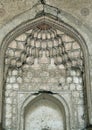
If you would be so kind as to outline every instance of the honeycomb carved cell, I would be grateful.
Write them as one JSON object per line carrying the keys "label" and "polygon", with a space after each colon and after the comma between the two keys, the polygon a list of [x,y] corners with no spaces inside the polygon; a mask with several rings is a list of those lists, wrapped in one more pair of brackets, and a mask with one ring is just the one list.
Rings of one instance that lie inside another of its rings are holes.
{"label": "honeycomb carved cell", "polygon": [[44,23],[42,24],[41,24],[38,26],[37,27],[42,30],[48,30],[52,27],[48,25],[49,24]]}

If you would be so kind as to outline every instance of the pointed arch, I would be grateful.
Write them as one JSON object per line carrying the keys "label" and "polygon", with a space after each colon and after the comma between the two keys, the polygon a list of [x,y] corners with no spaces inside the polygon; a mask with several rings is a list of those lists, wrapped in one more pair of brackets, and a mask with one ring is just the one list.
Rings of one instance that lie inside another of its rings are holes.
{"label": "pointed arch", "polygon": [[[3,83],[4,79],[4,57],[6,49],[9,43],[16,37],[26,31],[30,28],[31,28],[40,22],[43,22],[45,19],[45,22],[51,24],[57,28],[61,29],[62,30],[67,34],[71,36],[77,40],[80,45],[84,55],[84,60],[85,68],[84,72],[86,92],[87,98],[88,115],[88,121],[90,125],[91,121],[91,88],[90,83],[89,66],[89,53],[88,49],[87,44],[84,39],[79,32],[70,25],[69,25],[63,21],[61,17],[57,20],[56,16],[52,15],[53,14],[48,15],[47,11],[45,14],[46,15],[43,15],[39,17],[33,17],[37,15],[35,14],[37,13],[33,14],[35,15],[29,19],[29,18],[24,21],[23,20],[20,22],[19,23],[17,22],[16,26],[12,26],[12,30],[11,28],[9,32],[8,30],[8,26],[7,24],[7,29],[2,29],[0,33],[4,30],[4,31],[7,30],[6,32],[7,32],[5,36],[2,36],[1,41],[1,62],[0,66],[1,64],[0,72],[1,80],[0,84],[1,90],[1,99],[2,99]],[[2,111],[2,100],[1,101],[1,103],[0,107],[1,105],[0,111]],[[11,23],[15,24],[16,22],[16,20]],[[31,16],[33,12],[36,12],[33,10],[31,12]],[[0,116],[0,120],[2,120],[2,116]],[[25,18],[26,14],[26,12],[24,15]],[[22,18],[19,15],[20,19]],[[29,14],[30,10],[28,13]]]}
{"label": "pointed arch", "polygon": [[58,94],[50,95],[52,94],[43,93],[41,94],[40,94],[37,96],[29,95],[23,103],[20,111],[20,114],[19,119],[20,117],[19,121],[20,119],[19,124],[19,130],[21,129],[22,130],[24,129],[24,118],[25,120],[24,115],[25,117],[24,113],[25,115],[25,111],[29,105],[31,108],[33,104],[38,102],[42,99],[46,99],[44,100],[45,103],[45,100],[47,100],[55,104],[56,104],[57,107],[59,107],[61,112],[63,112],[64,116],[63,115],[64,120],[63,118],[65,125],[65,130],[70,130],[71,129],[70,122],[70,111],[67,103],[64,99],[63,97]]}

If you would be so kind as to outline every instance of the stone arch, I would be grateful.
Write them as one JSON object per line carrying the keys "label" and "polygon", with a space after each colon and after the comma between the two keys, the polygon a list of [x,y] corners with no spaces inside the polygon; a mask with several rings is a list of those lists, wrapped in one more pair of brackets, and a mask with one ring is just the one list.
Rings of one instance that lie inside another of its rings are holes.
{"label": "stone arch", "polygon": [[35,103],[44,98],[44,99],[48,99],[50,101],[54,103],[59,107],[60,107],[60,108],[64,115],[63,116],[65,125],[64,129],[66,130],[70,130],[71,129],[70,122],[70,111],[67,103],[63,97],[58,94],[54,94],[52,95],[47,93],[43,93],[38,95],[37,96],[29,95],[24,101],[21,107],[20,112],[19,121],[20,119],[19,124],[19,130],[22,129],[20,130],[24,130],[25,129],[23,123],[24,125],[24,117],[25,109],[29,106],[27,105],[31,105],[32,103],[32,106],[34,102]]}
{"label": "stone arch", "polygon": [[[1,81],[1,89],[3,85],[4,73],[3,74],[4,67],[3,69],[4,65],[4,57],[5,51],[7,47],[10,42],[11,41],[17,36],[27,30],[29,27],[34,26],[34,23],[36,23],[42,20],[43,21],[45,17],[45,20],[49,23],[53,24],[54,22],[54,24],[57,28],[61,28],[63,30],[68,34],[72,36],[79,42],[84,54],[84,58],[85,70],[85,81],[86,91],[87,97],[88,113],[88,121],[90,125],[91,121],[91,92],[90,83],[89,68],[89,64],[88,49],[86,44],[83,38],[82,37],[75,29],[63,22],[61,18],[59,19],[61,20],[56,21],[55,16],[53,19],[53,16],[52,18],[50,14],[49,18],[47,14],[47,16],[45,15],[46,16],[42,16],[36,19],[35,18],[31,20],[29,20],[25,22],[18,26],[16,26],[18,27],[14,29],[8,34],[7,34],[3,40],[1,48],[1,63],[2,61],[1,66],[1,75],[3,75]],[[1,106],[2,108],[2,105]]]}

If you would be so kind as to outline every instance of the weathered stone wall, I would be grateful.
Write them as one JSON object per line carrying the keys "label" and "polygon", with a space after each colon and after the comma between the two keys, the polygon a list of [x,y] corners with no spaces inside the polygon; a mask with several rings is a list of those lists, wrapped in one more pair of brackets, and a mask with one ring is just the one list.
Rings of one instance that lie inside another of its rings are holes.
{"label": "weathered stone wall", "polygon": [[[89,28],[91,32],[92,24],[92,19],[91,21],[92,13],[91,15],[92,9],[92,1],[90,0],[80,0],[76,1],[72,0],[62,0],[62,1],[60,0],[56,1],[58,0],[46,0],[46,3],[62,10],[64,10],[64,11],[69,13],[73,15],[70,17],[70,19],[72,18],[73,20],[73,17],[72,16],[74,16],[80,20],[80,22],[76,21],[75,22],[81,26],[83,25],[81,24],[84,24],[89,27]],[[1,0],[0,3],[0,23],[1,27],[18,15],[30,9],[35,5],[40,2],[37,1],[39,0],[13,0],[14,1],[10,0],[7,0],[7,3],[6,0]]]}
{"label": "weathered stone wall", "polygon": [[[69,75],[67,77],[63,77],[60,73],[61,70],[56,70],[58,69],[47,71],[46,69],[42,70],[33,70],[29,69],[23,72],[22,71],[21,69],[17,70],[13,70],[8,72],[8,75],[6,83],[5,92],[5,104],[4,121],[6,129],[10,129],[9,128],[13,129],[17,127],[18,125],[17,119],[18,117],[17,113],[18,111],[18,106],[20,105],[21,108],[22,102],[30,95],[28,94],[32,92],[34,93],[40,90],[40,89],[49,91],[53,91],[59,93],[64,97],[67,102],[67,104],[72,108],[70,108],[72,112],[71,118],[73,122],[73,124],[71,124],[74,129],[80,129],[85,127],[86,123],[84,120],[86,115],[84,113],[85,104],[84,106],[83,88],[83,84],[82,79],[80,72],[80,71],[76,70],[78,71],[71,70]],[[70,97],[70,101],[69,99]]]}
{"label": "weathered stone wall", "polygon": [[[88,58],[87,60],[90,64],[90,66],[86,66],[90,72],[89,81],[89,85],[87,86],[85,84],[85,78],[84,78],[86,74],[84,70],[83,72],[85,66],[81,66],[84,67],[79,69],[77,67],[76,71],[74,68],[66,70],[66,68],[61,68],[66,66],[60,66],[56,67],[58,63],[50,59],[48,64],[44,64],[40,63],[38,65],[38,61],[34,60],[30,63],[30,59],[29,57],[27,58],[24,52],[25,52],[26,47],[25,46],[25,41],[27,37],[31,32],[27,32],[20,37],[16,38],[8,47],[7,51],[6,52],[5,62],[6,66],[4,72],[4,85],[2,85],[2,79],[3,79],[2,75],[3,71],[2,66],[2,62],[4,58],[2,54],[3,51],[1,49],[0,62],[0,68],[1,68],[0,72],[1,76],[0,85],[1,87],[4,86],[4,91],[5,91],[3,95],[4,99],[4,109],[3,114],[4,112],[3,126],[10,129],[16,129],[20,120],[20,117],[18,117],[20,110],[22,104],[29,95],[39,91],[41,89],[52,91],[57,93],[64,97],[69,107],[73,114],[72,113],[70,117],[71,119],[72,129],[76,129],[77,130],[85,127],[86,123],[87,123],[86,119],[87,109],[88,111],[91,105],[88,105],[88,108],[86,109],[87,105],[87,104],[86,100],[90,100],[91,103],[91,97],[87,99],[86,98],[86,94],[90,95],[92,87],[91,79],[92,75],[92,65],[91,61],[92,57],[92,47],[91,43],[92,39],[92,33],[91,8],[92,2],[88,0],[89,1],[74,1],[70,0],[64,1],[66,0],[58,1],[55,0],[51,1],[47,0],[46,3],[55,7],[57,7],[61,10],[60,14],[57,14],[54,9],[50,11],[50,8],[46,6],[47,12],[50,13],[54,14],[58,18],[56,19],[61,18],[64,22],[70,25],[78,31],[83,37],[86,43],[86,48],[88,52]],[[8,33],[17,26],[25,21],[26,21],[35,17],[36,13],[37,13],[41,10],[42,6],[38,6],[34,4],[40,3],[37,1],[28,1],[30,0],[22,1],[12,1],[8,0],[7,2],[4,0],[0,2],[0,17],[1,15],[0,22],[0,28],[1,26],[0,35],[0,43],[1,45],[4,38],[7,34]],[[74,59],[76,56],[77,61],[72,60],[72,61],[72,65],[76,65],[78,62],[78,66],[83,65],[82,62],[84,60],[80,53],[80,48],[78,44],[77,45],[75,39],[72,43],[70,39],[70,45],[66,42],[64,42],[66,50],[67,51],[69,56],[74,56]],[[2,92],[1,90],[0,98],[0,102],[1,102],[2,96]],[[19,14],[21,14],[18,18],[15,17]],[[58,64],[61,60],[59,56],[58,60],[59,58]],[[67,63],[70,67],[71,63]],[[85,87],[89,87],[88,91]],[[31,8],[34,13],[31,13]],[[23,13],[24,11],[24,19],[22,14]],[[10,25],[5,23],[10,22]],[[76,44],[78,49],[77,51],[76,49]],[[1,112],[0,114],[0,121],[1,119]],[[26,61],[27,65],[23,62]],[[33,5],[35,8],[33,11]],[[91,88],[88,86],[90,86],[91,83]],[[53,70],[50,68],[54,68]],[[90,116],[91,118],[91,114],[90,112]],[[40,68],[37,70],[35,69]],[[73,48],[70,47],[72,46]],[[70,51],[71,53],[68,52]]]}
{"label": "weathered stone wall", "polygon": [[[7,130],[11,129],[12,130],[16,130],[19,126],[20,123],[21,125],[20,118],[20,114],[23,103],[27,98],[30,94],[38,93],[40,91],[49,91],[54,92],[62,96],[66,102],[69,108],[71,129],[74,130],[79,130],[85,128],[87,122],[86,121],[87,117],[86,108],[86,99],[84,99],[85,90],[83,74],[84,67],[83,62],[83,56],[82,51],[79,45],[76,40],[66,35],[65,33],[58,30],[56,31],[55,38],[59,36],[61,37],[60,44],[58,40],[53,44],[52,45],[51,38],[53,33],[52,29],[49,35],[48,34],[45,29],[45,33],[44,35],[44,30],[42,31],[38,31],[34,29],[26,32],[20,36],[10,43],[6,51],[5,60],[5,73],[6,75],[4,93],[5,91],[4,102],[4,110],[3,127]],[[47,49],[49,50],[54,47],[55,47],[58,53],[57,54],[54,50],[53,53],[49,52],[48,52],[46,56]],[[38,44],[39,39],[39,35],[41,39],[40,42],[40,48],[38,53],[33,49],[39,47],[39,42]],[[41,29],[45,27],[49,27],[50,26],[44,25],[40,25]],[[59,54],[59,46],[60,47],[65,50],[61,51],[60,52],[61,56]],[[31,36],[35,36],[35,44],[33,44],[33,40]],[[48,40],[47,37],[45,39],[45,35],[46,36],[48,36]],[[42,42],[45,40],[45,44]],[[28,47],[30,48],[28,52]],[[49,40],[50,38],[50,42],[49,44]],[[64,58],[63,60],[62,62],[62,58]],[[45,119],[43,119],[44,121],[45,123]],[[30,56],[28,55],[31,54]],[[66,60],[67,62],[64,61]]]}

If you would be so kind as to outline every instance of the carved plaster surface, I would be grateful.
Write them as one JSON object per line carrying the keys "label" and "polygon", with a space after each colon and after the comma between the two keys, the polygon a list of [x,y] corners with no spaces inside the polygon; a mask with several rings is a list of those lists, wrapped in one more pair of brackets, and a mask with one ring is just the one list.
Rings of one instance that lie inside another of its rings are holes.
{"label": "carved plaster surface", "polygon": [[[71,124],[71,129],[74,130],[81,129],[85,127],[86,123],[86,116],[84,100],[83,93],[85,88],[83,86],[84,81],[83,80],[84,67],[83,60],[84,59],[83,54],[78,42],[72,37],[71,37],[64,32],[47,23],[43,22],[38,24],[34,27],[30,29],[14,39],[9,45],[7,48],[5,56],[5,73],[8,75],[4,78],[6,78],[5,87],[4,113],[4,117],[5,123],[4,121],[3,126],[6,130],[13,129],[18,129],[19,127],[18,125],[20,121],[20,118],[17,112],[19,112],[21,109],[23,103],[26,99],[28,94],[33,92],[34,93],[39,91],[40,90],[51,91],[59,93],[60,95],[64,95],[60,92],[66,93],[67,96],[63,96],[63,97],[66,101],[70,109],[70,118],[72,119]],[[71,101],[67,102],[69,97],[68,94],[72,95],[71,96]],[[29,129],[28,126],[27,129]]]}

